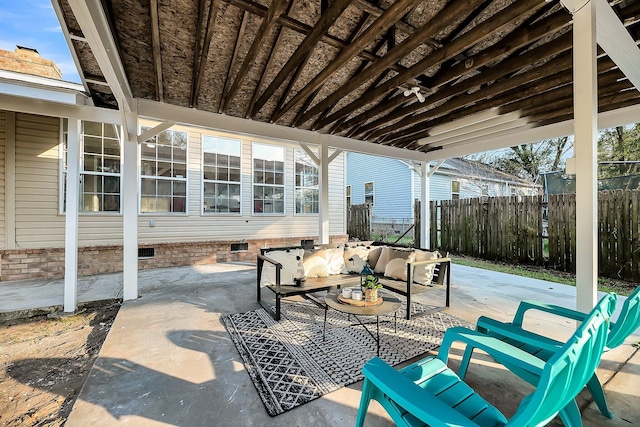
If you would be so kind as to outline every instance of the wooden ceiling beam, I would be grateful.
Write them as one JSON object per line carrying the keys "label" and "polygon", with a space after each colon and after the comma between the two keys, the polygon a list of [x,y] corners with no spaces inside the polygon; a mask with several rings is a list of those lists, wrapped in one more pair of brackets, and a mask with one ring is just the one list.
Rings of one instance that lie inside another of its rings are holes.
{"label": "wooden ceiling beam", "polygon": [[[261,17],[267,16],[267,8],[251,0],[225,0],[234,6],[247,11]],[[285,15],[281,15],[277,20],[278,24],[304,35],[308,35],[312,31],[313,27],[291,18]],[[322,42],[335,48],[342,49],[348,45],[345,41],[333,36],[327,34],[322,37]],[[374,61],[379,58],[368,51],[363,51],[358,56],[365,60]],[[395,71],[403,71],[406,67],[396,64],[391,66]]]}
{"label": "wooden ceiling beam", "polygon": [[[196,35],[196,46],[194,58],[194,65],[192,81],[192,90],[190,98],[190,107],[196,107],[198,103],[198,99],[206,66],[212,38],[214,31],[215,22],[218,14],[218,10],[220,6],[221,0],[210,0],[207,23],[204,32],[204,40],[202,40],[202,46],[200,46],[202,29],[201,26],[203,18],[199,17],[198,31]],[[201,0],[202,6],[205,0]]]}
{"label": "wooden ceiling beam", "polygon": [[[519,56],[508,58],[474,76],[439,90],[431,95],[427,95],[426,104],[412,104],[395,111],[362,127],[363,132],[382,125],[385,123],[413,113],[456,95],[463,93],[475,87],[489,83],[508,74],[513,73],[537,61],[548,58],[570,49],[572,45],[572,35],[568,33],[547,44],[535,48]],[[403,103],[401,98],[375,107],[366,113],[350,119],[342,126],[341,130],[345,130],[352,126],[359,124]],[[489,49],[491,52],[482,52],[478,54],[488,59],[493,51],[497,56],[504,54],[503,48],[499,45]],[[447,81],[454,80],[464,75],[464,70],[458,70],[458,75],[452,75]],[[521,47],[520,43],[512,44],[514,49]],[[479,63],[487,60],[483,59]],[[528,33],[525,29],[523,32]],[[471,59],[475,61],[475,57]]]}
{"label": "wooden ceiling beam", "polygon": [[[416,122],[415,127],[392,135],[384,142],[389,145],[403,144],[429,137],[429,131],[435,126],[453,121],[466,116],[492,108],[499,107],[501,114],[535,107],[553,105],[562,99],[572,97],[573,89],[572,82],[572,70],[568,69],[551,79],[547,79],[512,90],[498,97],[491,98],[475,104],[469,108],[462,107],[457,109],[449,114],[443,114],[438,117]],[[617,80],[622,74],[617,70],[613,70],[599,76],[599,94],[606,95],[610,93]],[[615,87],[615,91],[626,85],[630,85],[630,83],[624,83],[619,87]]]}
{"label": "wooden ceiling beam", "polygon": [[[241,22],[237,35],[231,59],[228,66],[227,71],[225,78],[225,82],[223,87],[222,94],[227,93],[231,80],[231,73],[235,66],[237,60],[239,47],[244,35],[246,29],[246,25],[248,20],[249,12],[243,11]],[[217,109],[218,113],[222,113],[222,103],[223,97],[220,97]],[[254,91],[254,98],[256,95]],[[258,86],[261,84],[259,82]]]}
{"label": "wooden ceiling beam", "polygon": [[[366,0],[354,0],[360,6],[362,10],[375,17],[378,17],[386,11],[384,10]],[[410,36],[417,30],[416,28],[402,20],[399,20],[395,25],[396,28],[401,31]],[[436,49],[442,48],[442,43],[430,37],[430,38],[425,39],[424,43]],[[489,1],[494,1],[492,0],[486,0]],[[420,3],[418,2],[416,5]]]}
{"label": "wooden ceiling beam", "polygon": [[[453,41],[442,49],[427,56],[412,66],[376,88],[366,92],[357,99],[328,117],[320,125],[325,126],[341,118],[350,114],[354,111],[365,106],[376,99],[392,90],[396,90],[400,85],[429,69],[433,68],[447,59],[485,40],[526,14],[534,12],[544,6],[544,2],[531,3],[527,2],[514,2]],[[313,108],[308,115],[313,116]],[[345,94],[339,94],[342,98]]]}
{"label": "wooden ceiling beam", "polygon": [[222,107],[222,112],[226,112],[230,102],[234,97],[241,84],[243,83],[250,69],[254,64],[256,58],[264,43],[268,37],[271,30],[286,7],[288,0],[273,0],[268,10],[266,15],[263,19],[250,48],[245,57],[240,69],[237,74],[231,87],[228,92],[223,94]]}
{"label": "wooden ceiling beam", "polygon": [[[460,16],[463,16],[476,7],[483,0],[476,0],[466,1],[456,0],[449,3],[442,9],[428,22],[412,35],[401,43],[397,45],[383,57],[376,61],[356,77],[350,80],[337,90],[304,114],[301,119],[303,124],[304,123],[330,106],[335,106],[339,100],[346,96],[377,75],[389,66],[398,62],[421,44],[423,40],[436,34],[448,26],[453,21]],[[408,69],[405,69],[399,73],[405,75]],[[416,76],[421,73],[415,73],[412,77]]]}
{"label": "wooden ceiling beam", "polygon": [[151,37],[152,41],[153,61],[155,78],[156,100],[160,102],[164,102],[164,96],[163,77],[162,68],[161,51],[159,31],[158,4],[157,0],[150,0]]}
{"label": "wooden ceiling beam", "polygon": [[[560,73],[571,68],[572,60],[570,53],[548,67],[539,67],[526,73],[496,83],[467,96],[459,96],[437,107],[415,115],[409,116],[398,122],[383,128],[374,127],[365,129],[365,131],[375,130],[368,137],[374,139],[387,135],[391,135],[398,130],[407,127],[415,127],[419,123],[441,116],[461,108],[473,105],[485,100],[495,98],[514,89],[520,91],[521,96],[529,96],[541,90],[547,90],[551,88],[570,83],[573,75],[569,72]],[[535,84],[541,80],[546,84],[543,89]],[[500,97],[500,102],[504,101],[505,97]],[[485,106],[484,109],[491,108]]]}
{"label": "wooden ceiling beam", "polygon": [[[420,3],[423,0],[398,0],[388,9],[375,20],[366,30],[339,52],[337,56],[301,90],[290,100],[274,115],[275,121],[306,97],[310,95],[315,89],[323,85],[326,80],[335,72],[345,65],[379,37],[380,34],[386,31],[397,22],[416,4]],[[264,95],[272,96],[266,90]]]}
{"label": "wooden ceiling beam", "polygon": [[[276,56],[272,53],[268,58],[267,63],[254,90],[252,97],[247,108],[245,112],[245,118],[250,118],[251,111],[252,111],[260,93],[265,78],[273,60]],[[276,40],[272,50],[270,50],[274,53],[278,51],[282,41],[282,37],[283,27],[279,26],[277,30]],[[286,11],[283,15],[288,15],[294,5],[296,0],[292,0],[289,4]]]}
{"label": "wooden ceiling beam", "polygon": [[[251,118],[255,116],[271,97],[282,85],[302,62],[305,62],[307,57],[319,42],[336,20],[351,3],[353,0],[335,0],[329,5],[328,9],[321,14],[320,18],[311,31],[288,59],[286,63],[258,99],[255,104],[250,114]],[[275,122],[283,113],[279,112],[274,114]]]}

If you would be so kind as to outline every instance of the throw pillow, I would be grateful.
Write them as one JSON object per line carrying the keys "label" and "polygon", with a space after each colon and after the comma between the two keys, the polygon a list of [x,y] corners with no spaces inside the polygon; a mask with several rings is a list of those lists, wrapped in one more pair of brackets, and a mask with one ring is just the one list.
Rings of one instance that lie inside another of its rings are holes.
{"label": "throw pillow", "polygon": [[319,249],[305,252],[303,263],[305,275],[308,277],[326,277],[329,275],[327,265],[327,258],[325,249]]}
{"label": "throw pillow", "polygon": [[389,260],[389,256],[392,249],[390,247],[384,246],[375,265],[374,270],[375,273],[379,273],[384,274],[386,266]]}
{"label": "throw pillow", "polygon": [[327,268],[329,275],[340,274],[346,269],[345,265],[344,256],[344,250],[342,246],[334,248],[326,249],[325,248],[327,264]]}
{"label": "throw pillow", "polygon": [[407,262],[411,262],[414,261],[415,257],[414,251],[410,250],[405,250],[391,249],[389,255],[389,259],[385,268],[384,276],[405,281],[407,280]]}
{"label": "throw pillow", "polygon": [[371,246],[369,250],[368,259],[368,263],[371,268],[375,271],[375,268],[378,261],[382,252],[383,246]]}
{"label": "throw pillow", "polygon": [[[415,267],[413,275],[413,281],[420,284],[427,285],[431,284],[433,277],[436,265],[434,264],[427,264],[425,265],[419,265]],[[415,261],[424,261],[429,260],[436,259],[441,257],[439,251],[432,251],[417,250],[415,253]]]}
{"label": "throw pillow", "polygon": [[364,267],[367,261],[369,252],[369,247],[358,245],[353,246],[345,246],[344,253],[344,259],[346,268],[346,272],[351,273],[360,273]]}
{"label": "throw pillow", "polygon": [[[282,285],[294,285],[297,278],[303,278],[304,275],[303,264],[304,249],[289,249],[287,250],[280,250],[268,251],[264,255],[282,264],[280,281]],[[261,279],[261,286],[276,284],[276,267],[270,263],[266,262],[263,265]]]}

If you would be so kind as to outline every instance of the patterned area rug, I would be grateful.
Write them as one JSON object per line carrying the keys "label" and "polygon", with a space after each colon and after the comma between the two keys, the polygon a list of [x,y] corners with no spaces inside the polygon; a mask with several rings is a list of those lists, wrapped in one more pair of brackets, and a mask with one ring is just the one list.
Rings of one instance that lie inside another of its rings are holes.
{"label": "patterned area rug", "polygon": [[[324,310],[309,302],[284,303],[281,321],[277,322],[262,308],[244,313],[225,315],[222,319],[244,362],[247,370],[269,414],[276,416],[328,393],[362,379],[361,369],[366,362],[376,355],[376,341],[360,326],[349,326],[358,322],[344,314],[330,308],[328,312],[326,337],[323,341]],[[394,328],[394,316],[380,316],[380,357],[393,366],[438,347],[446,329],[453,326],[474,327],[469,323],[442,312],[432,312],[409,320],[404,319],[406,307],[405,303],[397,313],[397,333]],[[415,303],[411,305],[414,314],[433,311],[431,307]],[[368,326],[375,336],[375,317],[359,317],[364,322],[374,322]]]}

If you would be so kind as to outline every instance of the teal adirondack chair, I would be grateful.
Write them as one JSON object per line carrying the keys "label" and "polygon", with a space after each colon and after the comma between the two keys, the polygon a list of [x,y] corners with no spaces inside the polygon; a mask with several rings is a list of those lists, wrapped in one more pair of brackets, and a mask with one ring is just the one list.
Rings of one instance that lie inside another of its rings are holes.
{"label": "teal adirondack chair", "polygon": [[[605,345],[608,331],[608,320],[616,301],[615,295],[609,295],[598,304],[572,336],[553,357],[546,362],[522,350],[496,338],[460,327],[447,329],[437,357],[426,358],[398,371],[378,358],[373,358],[363,366],[364,382],[356,426],[363,426],[369,403],[373,399],[380,403],[398,426],[414,426],[418,425],[441,426],[539,426],[547,424],[559,413],[566,425],[570,417],[580,416],[574,398],[582,389],[597,367]],[[484,350],[490,349],[495,353],[500,353],[514,365],[538,378],[535,391],[525,397],[520,404],[518,410],[509,420],[497,409],[480,396],[451,370],[447,366],[448,355],[452,343],[458,341],[470,343]]]}
{"label": "teal adirondack chair", "polygon": [[[587,317],[585,313],[557,306],[534,301],[523,301],[519,306],[515,316],[511,323],[500,322],[483,316],[478,319],[476,330],[507,341],[546,361],[561,347],[563,343],[531,332],[523,329],[524,317],[526,312],[533,309],[576,320],[581,322]],[[640,327],[640,287],[638,287],[625,301],[615,323],[611,322],[608,336],[604,351],[612,349],[622,344],[626,338]],[[602,414],[612,419],[612,415],[608,407],[602,385],[594,372],[587,384],[588,389]],[[465,377],[473,351],[473,346],[467,346],[458,374],[461,378]]]}

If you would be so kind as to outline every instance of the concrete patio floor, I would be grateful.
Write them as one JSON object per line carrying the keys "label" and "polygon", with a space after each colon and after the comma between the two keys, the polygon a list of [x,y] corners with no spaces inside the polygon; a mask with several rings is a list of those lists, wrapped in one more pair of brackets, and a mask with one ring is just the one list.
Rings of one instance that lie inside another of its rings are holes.
{"label": "concrete patio floor", "polygon": [[[140,298],[123,304],[90,374],[67,421],[66,426],[159,425],[203,426],[209,425],[268,426],[340,426],[354,425],[360,398],[361,382],[341,389],[273,418],[268,415],[220,318],[223,314],[247,311],[259,307],[255,300],[255,267],[250,264],[216,264],[211,265],[140,271],[139,276]],[[448,313],[473,323],[481,314],[509,321],[521,299],[536,299],[569,307],[575,307],[575,288],[558,284],[455,265],[452,269],[452,305]],[[585,426],[619,426],[640,425],[640,351],[631,345],[640,341],[640,336],[634,335],[622,346],[605,354],[597,373],[604,387],[614,419],[603,418],[585,391],[579,400]],[[482,354],[474,356],[467,378],[468,383],[509,417],[516,409],[519,402],[532,388]],[[0,313],[59,305],[62,301],[62,281],[25,281],[0,284]],[[121,273],[79,279],[79,301],[87,301],[121,297]],[[571,321],[538,315],[530,318],[537,329],[561,338],[569,336],[575,324]],[[388,426],[393,424],[382,408],[374,401],[365,420],[367,426]],[[444,297],[440,290],[419,295],[418,301],[440,303]],[[452,366],[457,365],[462,352],[457,347],[452,354]]]}

